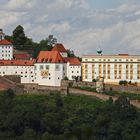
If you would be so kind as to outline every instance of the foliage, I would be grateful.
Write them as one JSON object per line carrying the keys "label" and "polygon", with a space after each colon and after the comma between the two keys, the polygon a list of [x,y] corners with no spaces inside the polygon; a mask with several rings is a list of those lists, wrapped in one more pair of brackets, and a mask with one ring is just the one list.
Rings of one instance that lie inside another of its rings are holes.
{"label": "foliage", "polygon": [[14,29],[12,37],[14,46],[18,49],[23,49],[25,47],[26,37],[24,32],[24,28],[20,25],[19,25]]}
{"label": "foliage", "polygon": [[93,79],[92,82],[96,83],[96,79]]}
{"label": "foliage", "polygon": [[[58,93],[54,93],[50,95],[25,95],[13,96],[13,91],[9,90],[0,94],[0,138],[3,140],[57,140],[119,140],[130,140],[134,139],[138,140],[140,135],[140,115],[139,111],[132,106],[127,98],[123,96],[113,103],[113,101],[111,98],[106,102],[102,102],[92,97],[84,96],[76,96],[72,95],[66,96],[62,96]],[[7,99],[9,100],[7,105]]]}
{"label": "foliage", "polygon": [[67,49],[68,57],[75,57],[74,51],[70,49]]}
{"label": "foliage", "polygon": [[[43,39],[38,43],[34,42],[32,39],[27,37],[24,31],[24,28],[20,25],[19,25],[13,30],[13,34],[11,36],[7,35],[6,34],[5,38],[10,41],[15,45],[13,46],[17,48],[15,49],[21,50],[25,50],[35,58],[37,57],[39,52],[42,51],[50,51],[57,42],[57,40],[53,35],[49,35],[44,39]],[[69,49],[67,50],[68,52],[68,57],[75,57],[74,51]],[[78,58],[81,62],[81,58],[77,57]]]}
{"label": "foliage", "polygon": [[64,80],[69,80],[67,76],[66,77],[65,75]]}
{"label": "foliage", "polygon": [[125,80],[120,80],[119,83],[119,85],[124,85],[125,86],[129,83]]}
{"label": "foliage", "polygon": [[109,92],[104,92],[105,94],[113,96],[125,96],[132,100],[136,100],[136,99],[140,100],[140,94],[132,93],[123,92],[111,91],[107,91]]}

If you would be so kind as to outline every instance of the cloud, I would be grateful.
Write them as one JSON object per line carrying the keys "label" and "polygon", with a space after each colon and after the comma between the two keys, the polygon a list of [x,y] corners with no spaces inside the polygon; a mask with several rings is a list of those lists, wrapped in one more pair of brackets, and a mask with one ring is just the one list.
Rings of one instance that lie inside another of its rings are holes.
{"label": "cloud", "polygon": [[103,52],[107,54],[118,53],[129,53],[129,52],[137,54],[140,50],[139,43],[140,45],[140,29],[139,31],[140,23],[140,5],[139,7],[140,2],[135,3],[136,0],[128,0],[127,3],[121,2],[118,7],[113,7],[110,9],[93,9],[94,5],[90,5],[91,0],[1,0],[2,5],[0,5],[0,28],[4,28],[4,31],[9,35],[17,25],[21,24],[25,29],[26,34],[34,40],[39,41],[42,39],[46,38],[49,34],[53,34],[58,40],[60,42],[64,43],[65,46],[74,50],[78,55],[96,53],[96,51],[99,47],[103,49]]}
{"label": "cloud", "polygon": [[5,4],[5,8],[9,10],[19,10],[24,8],[24,10],[32,8],[34,5],[35,7],[36,1],[37,0],[30,1],[32,0],[9,0],[8,3]]}

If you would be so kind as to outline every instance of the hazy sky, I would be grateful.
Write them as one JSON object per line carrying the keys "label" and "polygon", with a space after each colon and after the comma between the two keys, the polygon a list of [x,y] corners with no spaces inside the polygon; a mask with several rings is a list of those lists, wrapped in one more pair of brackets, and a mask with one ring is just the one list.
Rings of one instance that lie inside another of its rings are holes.
{"label": "hazy sky", "polygon": [[20,24],[24,27],[26,35],[30,37],[35,41],[39,41],[46,38],[49,34],[53,34],[57,38],[59,42],[63,43],[65,47],[74,50],[78,55],[87,54],[95,54],[97,49],[100,48],[102,49],[104,54],[115,54],[119,53],[140,54],[140,0],[0,0],[0,28],[3,28],[4,32],[10,35],[15,27]]}

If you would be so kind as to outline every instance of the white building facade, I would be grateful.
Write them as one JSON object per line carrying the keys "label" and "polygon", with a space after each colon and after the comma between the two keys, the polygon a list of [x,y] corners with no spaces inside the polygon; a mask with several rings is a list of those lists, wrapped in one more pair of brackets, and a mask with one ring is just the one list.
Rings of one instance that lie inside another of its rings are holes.
{"label": "white building facade", "polygon": [[21,83],[34,83],[35,81],[34,63],[36,61],[32,60],[27,60],[29,61],[23,60],[0,60],[0,74],[1,76],[8,75],[13,75],[21,77]]}
{"label": "white building facade", "polygon": [[82,56],[82,77],[83,81],[92,81],[92,80],[97,78],[98,77],[104,77],[105,84],[106,83],[111,83],[118,84],[119,82],[119,81],[123,80],[140,83],[140,56],[138,55],[118,54],[120,55],[90,55]]}
{"label": "white building facade", "polygon": [[[73,80],[75,76],[76,77],[80,77],[81,75],[81,65],[80,61],[76,58],[68,58],[67,50],[66,50],[62,44],[55,44],[55,45],[51,51],[41,51],[38,56],[36,60],[31,60],[23,59],[25,55],[21,54],[15,55],[15,53],[13,58],[13,47],[12,43],[5,39],[2,29],[0,29],[0,74],[1,76],[8,75],[13,75],[20,76],[21,78],[21,83],[34,83],[39,85],[50,86],[54,86],[58,87],[61,86],[61,80],[65,77],[67,76],[69,80]],[[18,57],[23,58],[21,59],[14,59]]]}
{"label": "white building facade", "polygon": [[5,36],[1,28],[0,30],[0,60],[9,60],[13,59],[13,47],[12,43],[5,39]]}

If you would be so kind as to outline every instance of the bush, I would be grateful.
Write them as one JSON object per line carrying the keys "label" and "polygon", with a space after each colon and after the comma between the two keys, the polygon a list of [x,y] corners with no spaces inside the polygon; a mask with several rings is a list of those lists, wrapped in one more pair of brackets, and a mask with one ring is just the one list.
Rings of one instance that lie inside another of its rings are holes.
{"label": "bush", "polygon": [[94,79],[91,81],[95,83],[96,81],[96,79]]}
{"label": "bush", "polygon": [[125,86],[129,83],[125,80],[121,80],[120,82],[119,80],[119,85],[124,85]]}
{"label": "bush", "polygon": [[66,80],[69,80],[67,76],[66,76],[62,79]]}

